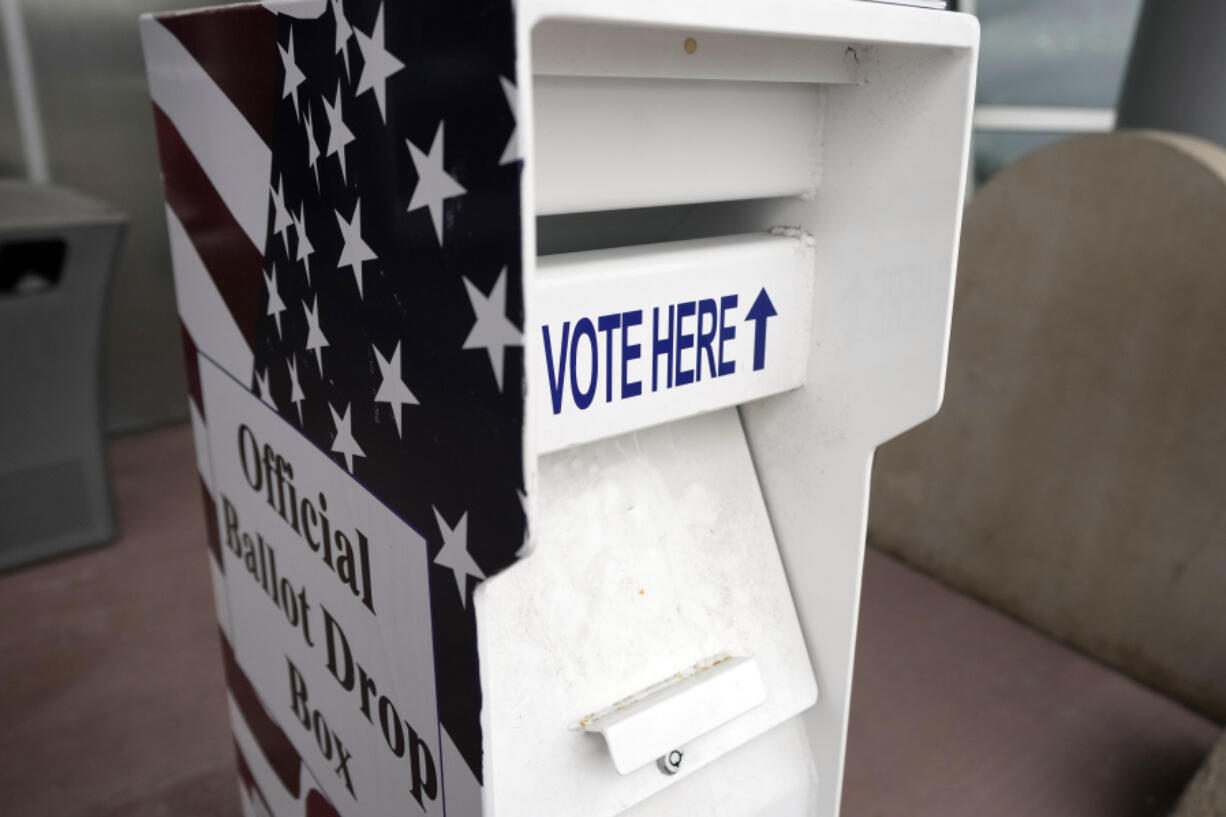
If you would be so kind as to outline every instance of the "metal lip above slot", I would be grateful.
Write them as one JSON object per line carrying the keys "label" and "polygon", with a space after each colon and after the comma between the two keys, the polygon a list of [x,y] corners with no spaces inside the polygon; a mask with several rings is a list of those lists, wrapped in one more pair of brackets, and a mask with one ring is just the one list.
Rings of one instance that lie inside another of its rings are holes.
{"label": "metal lip above slot", "polygon": [[806,236],[758,233],[540,257],[535,284],[530,382],[535,383],[529,410],[537,413],[537,453],[545,453],[738,404],[799,387],[805,383],[810,343],[814,248]]}
{"label": "metal lip above slot", "polygon": [[552,18],[540,21],[532,31],[532,71],[534,75],[565,76],[665,78],[837,84],[853,84],[861,80],[861,65],[846,55],[846,43],[838,39],[678,26],[649,27],[603,21]]}
{"label": "metal lip above slot", "polygon": [[623,209],[683,203],[810,195],[820,183],[824,98],[822,86],[807,83],[624,77],[547,76],[534,76],[535,147],[532,164],[535,182],[535,215]]}
{"label": "metal lip above slot", "polygon": [[679,204],[812,195],[821,182],[827,87],[857,85],[865,80],[865,67],[855,53],[859,44],[840,37],[804,37],[791,33],[674,26],[646,26],[603,21],[546,18],[535,24],[531,36],[533,147],[529,165],[534,183],[534,216]]}

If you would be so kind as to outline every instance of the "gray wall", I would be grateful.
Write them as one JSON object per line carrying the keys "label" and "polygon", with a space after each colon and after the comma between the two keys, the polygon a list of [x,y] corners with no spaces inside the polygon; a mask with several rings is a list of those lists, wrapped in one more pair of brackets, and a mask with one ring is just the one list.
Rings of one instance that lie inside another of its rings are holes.
{"label": "gray wall", "polygon": [[[136,20],[145,11],[202,6],[199,0],[22,0],[53,181],[108,200],[128,213],[131,223],[119,255],[107,312],[104,375],[107,427],[111,432],[136,429],[180,419],[187,414],[179,337],[152,120]],[[6,61],[0,91],[0,176],[24,173]]]}
{"label": "gray wall", "polygon": [[0,71],[3,75],[4,81],[0,83],[0,178],[24,174],[20,139],[15,118],[15,109],[10,77],[7,72],[8,56],[4,39],[0,37]]}
{"label": "gray wall", "polygon": [[1221,722],[1226,720],[1226,472],[1226,344],[1221,343],[1226,317],[1226,150],[1185,137],[1117,133],[1071,138],[1031,154],[997,173],[977,194],[964,216],[944,406],[934,420],[880,447],[874,468],[868,537],[875,545]]}
{"label": "gray wall", "polygon": [[1146,0],[1137,29],[1119,102],[1118,127],[1161,129],[1191,134],[1226,146],[1226,96],[1223,92],[1223,79],[1226,75],[1226,4],[1220,0]]}

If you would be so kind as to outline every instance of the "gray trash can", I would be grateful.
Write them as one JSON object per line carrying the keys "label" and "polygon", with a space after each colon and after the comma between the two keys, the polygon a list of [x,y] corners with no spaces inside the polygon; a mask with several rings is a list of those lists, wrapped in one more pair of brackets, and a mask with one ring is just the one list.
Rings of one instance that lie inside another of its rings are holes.
{"label": "gray trash can", "polygon": [[0,488],[0,570],[108,541],[115,531],[101,423],[100,376],[102,319],[113,259],[127,218],[112,206],[60,187],[0,180]]}

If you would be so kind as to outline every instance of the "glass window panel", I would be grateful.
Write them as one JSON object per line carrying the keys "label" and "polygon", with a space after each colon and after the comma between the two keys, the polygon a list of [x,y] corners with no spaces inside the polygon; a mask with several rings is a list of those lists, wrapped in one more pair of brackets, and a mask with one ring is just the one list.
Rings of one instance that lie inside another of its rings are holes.
{"label": "glass window panel", "polygon": [[977,0],[977,13],[981,22],[982,34],[977,96],[979,104],[1115,108],[1141,0]]}

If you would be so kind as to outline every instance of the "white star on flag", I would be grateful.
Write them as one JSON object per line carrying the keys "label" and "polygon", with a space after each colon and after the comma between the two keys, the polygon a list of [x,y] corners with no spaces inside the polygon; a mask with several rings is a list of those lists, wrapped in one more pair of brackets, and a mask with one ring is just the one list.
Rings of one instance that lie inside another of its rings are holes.
{"label": "white star on flag", "polygon": [[364,453],[352,435],[351,428],[350,408],[347,403],[344,412],[339,414],[329,403],[329,409],[331,413],[336,431],[331,450],[333,452],[342,454],[346,463],[347,470],[353,474],[353,457],[365,457]]}
{"label": "white star on flag", "polygon": [[336,95],[331,105],[325,97],[323,101],[328,122],[329,132],[325,156],[337,155],[340,163],[342,180],[346,182],[345,146],[354,141],[355,137],[343,121],[342,100],[342,85],[338,79]]}
{"label": "white star on flag", "polygon": [[400,342],[398,342],[389,360],[384,358],[377,347],[372,344],[381,375],[382,381],[374,399],[375,403],[382,402],[390,405],[395,420],[398,436],[401,436],[403,407],[407,405],[419,405],[418,401],[402,379],[401,352]]}
{"label": "white star on flag", "polygon": [[341,0],[330,0],[335,23],[335,53],[342,55],[346,76],[349,76],[349,59],[346,44],[353,34],[353,30],[344,14]]}
{"label": "white star on flag", "polygon": [[270,271],[264,277],[268,299],[266,314],[274,317],[278,336],[281,335],[280,313],[287,309],[279,294],[276,282],[275,265],[272,265]]}
{"label": "white star on flag", "polygon": [[439,510],[434,507],[434,513],[445,544],[434,559],[434,563],[452,570],[463,607],[467,602],[467,580],[470,576],[482,581],[486,576],[467,550],[467,512],[461,516],[455,527],[448,525]]}
{"label": "white star on flag", "polygon": [[303,262],[308,286],[310,285],[310,278],[309,259],[315,250],[307,235],[305,227],[305,201],[300,206],[298,214],[293,220],[295,231],[298,237],[296,260]]}
{"label": "white star on flag", "polygon": [[306,351],[314,351],[321,377],[323,376],[321,350],[329,345],[327,340],[320,328],[317,300],[317,296],[313,296],[311,306],[303,305],[308,325],[308,334],[305,345]]}
{"label": "white star on flag", "polygon": [[360,298],[363,292],[362,275],[362,263],[366,261],[377,260],[377,256],[361,237],[360,198],[355,204],[352,220],[347,222],[339,211],[334,210],[344,243],[336,266],[338,271],[348,265],[352,270]]}
{"label": "white star on flag", "polygon": [[520,331],[506,316],[506,278],[507,268],[503,267],[489,295],[484,295],[467,277],[463,279],[472,308],[476,316],[476,321],[462,347],[466,350],[484,348],[487,352],[500,393],[503,386],[504,353],[506,347],[523,345]]}
{"label": "white star on flag", "polygon": [[305,396],[300,386],[296,364],[296,358],[291,354],[288,360],[288,367],[290,372],[291,386],[291,391],[290,400],[296,406],[301,426],[303,422],[302,408],[301,403]]}
{"label": "white star on flag", "polygon": [[405,139],[418,177],[418,181],[407,209],[411,212],[422,207],[427,207],[430,215],[439,244],[443,245],[443,200],[464,194],[467,191],[444,170],[444,124],[441,120],[428,154],[424,153],[410,141]]}
{"label": "white star on flag", "polygon": [[385,99],[387,78],[405,67],[402,62],[385,49],[383,5],[380,4],[375,23],[370,35],[366,35],[360,29],[355,31],[364,66],[354,96],[373,90],[382,119],[386,123]]}
{"label": "white star on flag", "polygon": [[269,372],[265,371],[262,375],[257,368],[255,374],[260,400],[275,411],[277,408],[271,397],[271,392],[269,386]]}
{"label": "white star on flag", "polygon": [[294,52],[293,31],[291,28],[288,51],[277,44],[285,74],[282,98],[292,97],[296,117],[300,115],[297,88],[305,79],[305,75],[296,64]]}
{"label": "white star on flag", "polygon": [[[518,130],[516,124],[512,130],[500,159],[499,165],[512,163],[520,159],[518,143]],[[517,101],[517,89],[506,77],[499,77],[507,103],[513,117],[517,117],[518,106]]]}
{"label": "white star on flag", "polygon": [[293,224],[292,219],[284,201],[283,178],[278,177],[277,189],[270,188],[274,209],[274,232],[282,237],[287,255],[289,251],[288,240],[288,228]]}
{"label": "white star on flag", "polygon": [[320,151],[314,135],[313,122],[311,110],[309,101],[305,105],[304,125],[305,126],[308,150],[308,161],[309,167],[313,170],[316,186],[318,191],[320,187],[319,172],[317,162],[320,156]]}

